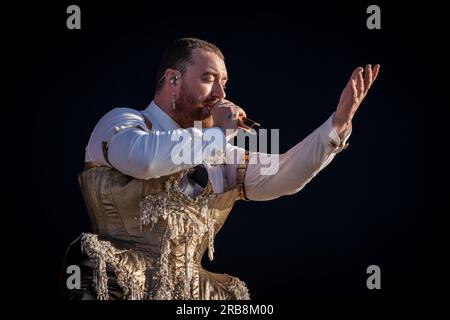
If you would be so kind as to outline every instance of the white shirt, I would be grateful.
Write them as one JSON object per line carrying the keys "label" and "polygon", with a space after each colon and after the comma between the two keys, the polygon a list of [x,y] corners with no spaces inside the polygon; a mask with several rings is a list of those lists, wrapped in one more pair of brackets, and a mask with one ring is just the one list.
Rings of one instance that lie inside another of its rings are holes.
{"label": "white shirt", "polygon": [[[215,134],[221,136],[223,141],[205,141],[199,144],[192,144],[191,152],[202,155],[206,147],[213,151],[209,157],[203,156],[203,163],[208,172],[214,193],[219,193],[236,185],[236,172],[238,164],[232,159],[242,159],[245,150],[227,143],[223,134],[219,128],[198,129],[194,128],[183,129],[152,101],[146,109],[140,112],[129,108],[115,108],[102,117],[92,133],[86,149],[85,161],[94,161],[110,167],[103,156],[102,141],[108,141],[108,161],[118,170],[124,174],[140,179],[156,178],[195,166],[197,164],[175,164],[171,159],[172,148],[179,143],[171,138],[173,133],[187,133],[192,137],[201,137],[206,134]],[[273,155],[257,152],[250,152],[249,163],[246,171],[244,183],[247,198],[251,200],[268,200],[298,192],[343,149],[351,133],[351,127],[343,134],[342,141],[332,125],[332,115],[328,120],[303,140],[283,154]],[[191,195],[199,194],[201,187],[184,177],[181,186],[184,192]],[[261,174],[271,157],[277,157],[279,168],[270,175]],[[143,115],[153,124],[151,132],[147,129]]]}

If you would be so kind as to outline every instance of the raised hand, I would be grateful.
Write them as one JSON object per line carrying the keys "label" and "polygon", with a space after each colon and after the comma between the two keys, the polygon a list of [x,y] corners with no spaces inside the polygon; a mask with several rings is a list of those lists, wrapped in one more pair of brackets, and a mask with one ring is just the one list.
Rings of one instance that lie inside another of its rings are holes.
{"label": "raised hand", "polygon": [[373,69],[369,63],[364,70],[362,67],[356,68],[353,72],[350,79],[342,93],[335,113],[333,119],[333,125],[338,134],[341,135],[348,129],[351,124],[353,117],[361,103],[362,102],[371,86],[377,77],[379,72],[380,66],[379,64],[375,65]]}

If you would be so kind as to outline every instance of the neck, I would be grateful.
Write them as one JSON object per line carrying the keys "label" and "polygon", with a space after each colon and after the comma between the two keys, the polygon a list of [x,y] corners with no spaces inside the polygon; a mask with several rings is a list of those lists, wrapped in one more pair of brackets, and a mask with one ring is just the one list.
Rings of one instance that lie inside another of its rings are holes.
{"label": "neck", "polygon": [[176,113],[174,109],[172,107],[172,100],[165,97],[162,95],[155,95],[154,97],[154,101],[158,106],[161,110],[162,110],[168,115],[175,121],[176,121]]}

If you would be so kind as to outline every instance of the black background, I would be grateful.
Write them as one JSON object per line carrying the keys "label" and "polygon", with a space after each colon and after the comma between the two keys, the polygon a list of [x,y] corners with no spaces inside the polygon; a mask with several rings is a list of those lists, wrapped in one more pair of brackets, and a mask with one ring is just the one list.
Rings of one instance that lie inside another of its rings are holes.
{"label": "black background", "polygon": [[[9,260],[10,287],[18,296],[59,300],[58,280],[62,257],[69,242],[91,227],[77,183],[77,175],[82,169],[85,146],[96,122],[111,108],[121,106],[144,109],[152,99],[155,75],[163,48],[174,39],[186,36],[200,37],[219,46],[225,54],[229,77],[228,98],[244,108],[249,116],[261,122],[265,128],[280,128],[280,152],[285,152],[324,122],[334,111],[341,92],[354,68],[369,63],[382,65],[380,75],[355,117],[350,146],[298,194],[267,202],[238,202],[224,227],[217,237],[215,261],[203,263],[208,270],[234,275],[245,281],[254,299],[334,299],[347,298],[371,301],[392,301],[442,295],[448,275],[444,242],[446,227],[445,187],[438,190],[437,180],[446,161],[443,154],[448,147],[436,142],[437,133],[430,133],[438,126],[428,115],[446,107],[435,100],[435,91],[441,90],[436,79],[436,70],[441,70],[435,59],[433,15],[442,9],[407,3],[397,7],[380,2],[382,30],[367,30],[366,25],[368,3],[352,4],[330,4],[318,2],[306,5],[205,3],[165,4],[125,1],[115,3],[62,0],[59,4],[21,3],[3,10],[8,54],[5,67],[13,72],[8,79],[7,93],[13,97],[4,109],[14,113],[7,116],[3,128],[9,132],[3,156],[7,188],[5,210],[8,222],[4,227]],[[71,3],[81,6],[81,30],[68,30],[66,9]],[[366,268],[373,263],[381,268],[381,290],[368,290]],[[437,162],[430,159],[437,153]]]}

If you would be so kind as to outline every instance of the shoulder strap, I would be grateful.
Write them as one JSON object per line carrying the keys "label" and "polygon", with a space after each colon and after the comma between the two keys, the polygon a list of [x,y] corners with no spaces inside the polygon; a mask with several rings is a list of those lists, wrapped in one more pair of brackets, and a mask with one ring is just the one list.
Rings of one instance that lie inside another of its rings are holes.
{"label": "shoulder strap", "polygon": [[[101,144],[104,160],[112,167],[113,167],[109,160],[108,155],[108,153],[109,141],[102,141],[102,146]],[[89,161],[91,162],[85,162],[85,169],[89,169],[94,167],[101,166],[101,164],[94,161]],[[144,120],[146,126],[149,131],[153,130],[152,129],[152,124],[148,118],[141,112],[140,112]],[[129,127],[120,128],[116,129],[114,135],[123,130],[123,129],[132,128],[133,126]],[[142,127],[138,125],[133,127],[137,128],[141,128],[140,129],[145,131],[146,130]]]}
{"label": "shoulder strap", "polygon": [[148,118],[141,112],[142,115],[144,119],[144,121],[149,131],[153,130],[152,129],[152,124]]}
{"label": "shoulder strap", "polygon": [[250,151],[246,150],[243,159],[244,161],[240,163],[239,164],[237,168],[236,178],[237,186],[239,189],[239,198],[243,200],[250,200],[246,197],[245,190],[245,183],[244,185],[245,175],[249,160],[249,152]]}

